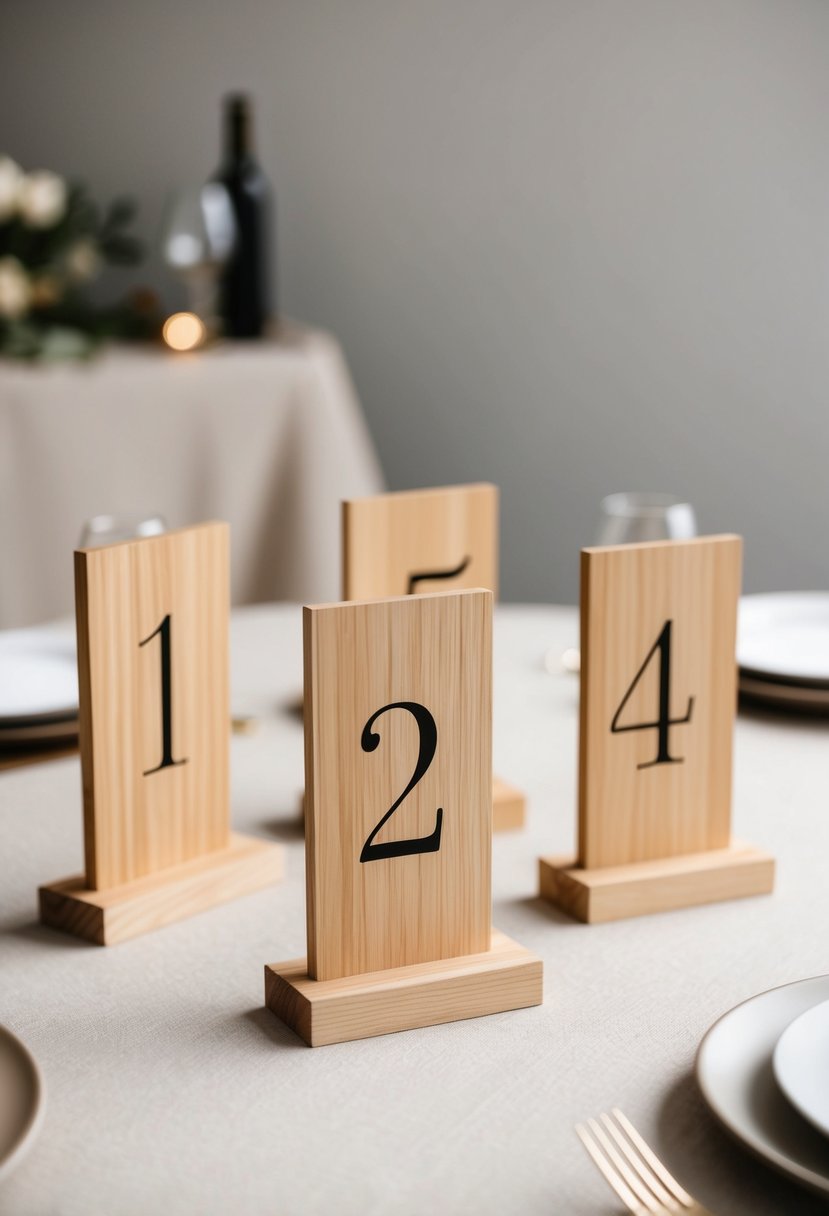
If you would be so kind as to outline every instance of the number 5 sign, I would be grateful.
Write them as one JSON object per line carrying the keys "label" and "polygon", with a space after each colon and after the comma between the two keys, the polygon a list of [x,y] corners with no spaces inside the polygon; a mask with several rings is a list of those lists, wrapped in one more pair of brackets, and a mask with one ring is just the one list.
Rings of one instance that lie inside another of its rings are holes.
{"label": "number 5 sign", "polygon": [[[395,492],[342,502],[342,583],[344,600],[360,600],[452,590],[488,588],[497,596],[498,576],[499,488],[486,482],[472,484]],[[492,791],[492,831],[520,829],[525,822],[525,798],[520,789],[495,776]]]}
{"label": "number 5 sign", "polygon": [[265,885],[280,876],[280,847],[230,833],[228,776],[230,719],[228,674],[229,530],[226,524],[211,523],[147,538],[75,553],[81,742],[86,876],[40,888],[41,920],[102,944],[110,944]]}
{"label": "number 5 sign", "polygon": [[307,959],[266,967],[266,1004],[313,1046],[528,1006],[541,1001],[541,961],[491,928],[491,591],[472,590],[305,608],[304,617],[305,660]]}
{"label": "number 5 sign", "polygon": [[683,542],[666,542],[587,549],[582,554],[579,812],[579,863],[541,860],[541,892],[581,919],[595,922],[772,890],[774,860],[753,848],[731,842],[732,735],[736,695],[736,618],[740,584],[742,543],[739,537],[726,535]]}
{"label": "number 5 sign", "polygon": [[360,600],[409,594],[482,587],[497,593],[498,567],[498,488],[492,484],[482,483],[398,492],[345,501],[342,506],[343,553],[342,558],[343,599]]}

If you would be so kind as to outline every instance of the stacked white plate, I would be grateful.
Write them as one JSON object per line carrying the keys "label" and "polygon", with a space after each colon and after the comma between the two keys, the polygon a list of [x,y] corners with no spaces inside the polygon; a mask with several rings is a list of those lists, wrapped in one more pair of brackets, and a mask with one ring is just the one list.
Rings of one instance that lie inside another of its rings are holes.
{"label": "stacked white plate", "polygon": [[0,633],[0,751],[31,745],[69,741],[78,737],[78,690],[75,631],[71,621]]}
{"label": "stacked white plate", "polygon": [[821,976],[767,991],[736,1007],[717,1022],[704,1038],[697,1057],[697,1077],[704,1097],[714,1114],[743,1144],[784,1173],[826,1196],[829,1192],[829,976]]}
{"label": "stacked white plate", "polygon": [[6,1028],[0,1025],[0,1183],[15,1168],[35,1138],[43,1121],[44,1105],[44,1083],[37,1063],[23,1044]]}
{"label": "stacked white plate", "polygon": [[761,703],[780,709],[829,715],[829,592],[807,592],[754,595],[742,597],[739,608],[737,653],[740,695],[748,701]]}

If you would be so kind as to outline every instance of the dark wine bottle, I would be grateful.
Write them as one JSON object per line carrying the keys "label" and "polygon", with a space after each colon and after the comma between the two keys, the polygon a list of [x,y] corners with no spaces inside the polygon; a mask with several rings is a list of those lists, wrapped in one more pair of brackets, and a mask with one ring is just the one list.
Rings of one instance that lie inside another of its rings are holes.
{"label": "dark wine bottle", "polygon": [[273,255],[273,205],[268,181],[253,155],[252,118],[250,101],[245,95],[231,95],[224,100],[225,158],[217,177],[229,193],[235,217],[236,238],[233,250],[223,270],[220,283],[219,308],[225,334],[230,337],[249,338],[261,336],[269,316],[275,309],[275,301],[269,289],[269,260]]}

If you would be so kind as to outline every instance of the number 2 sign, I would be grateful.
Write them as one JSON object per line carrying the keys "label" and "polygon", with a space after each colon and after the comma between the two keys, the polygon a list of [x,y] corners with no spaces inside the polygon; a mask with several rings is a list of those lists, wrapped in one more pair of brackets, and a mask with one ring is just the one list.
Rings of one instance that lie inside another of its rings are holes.
{"label": "number 2 sign", "polygon": [[307,957],[265,966],[265,1004],[312,1047],[527,1007],[542,1002],[542,961],[491,927],[491,740],[492,592],[473,589],[304,608]]}
{"label": "number 2 sign", "polygon": [[481,658],[491,652],[491,592],[478,590],[305,608],[306,785],[308,970],[313,979],[325,980],[488,950],[490,941],[491,771],[491,662]]}

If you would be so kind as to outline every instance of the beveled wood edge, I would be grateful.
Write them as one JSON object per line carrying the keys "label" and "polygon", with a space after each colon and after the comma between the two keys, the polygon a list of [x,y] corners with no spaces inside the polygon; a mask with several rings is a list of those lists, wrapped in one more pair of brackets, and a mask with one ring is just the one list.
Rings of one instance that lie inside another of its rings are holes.
{"label": "beveled wood edge", "polygon": [[285,850],[281,844],[232,833],[229,846],[106,891],[87,888],[85,876],[78,875],[41,886],[38,890],[40,922],[48,927],[67,932],[99,945],[112,945],[217,906],[275,883],[283,877]]}
{"label": "beveled wood edge", "polygon": [[[305,958],[265,965],[265,1005],[310,1046],[327,1045],[539,1005],[543,1002],[543,963],[539,957],[498,931],[493,929],[491,950],[471,955],[323,981],[310,979]],[[419,995],[428,996],[431,1011],[421,1019],[413,1018],[411,1008],[403,1008]],[[501,988],[497,995],[482,989],[499,981],[515,990]],[[459,1004],[459,996],[469,989],[469,1007]],[[342,1007],[342,1025],[337,1028],[338,1006]],[[446,993],[441,1004],[441,989]]]}
{"label": "beveled wood edge", "polygon": [[583,923],[597,923],[771,893],[774,887],[776,864],[773,855],[744,842],[734,841],[726,848],[618,866],[587,869],[581,867],[573,856],[539,857],[539,895]]}

